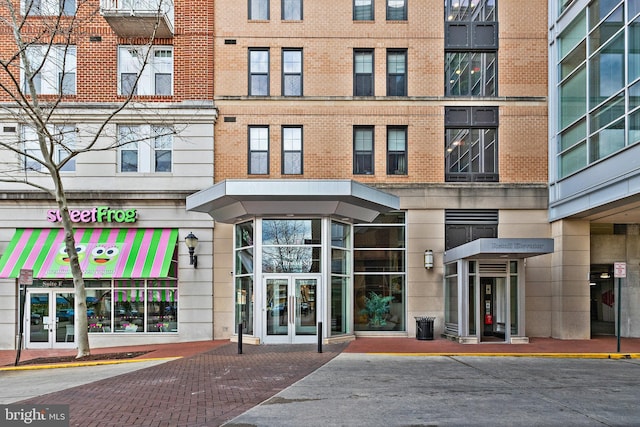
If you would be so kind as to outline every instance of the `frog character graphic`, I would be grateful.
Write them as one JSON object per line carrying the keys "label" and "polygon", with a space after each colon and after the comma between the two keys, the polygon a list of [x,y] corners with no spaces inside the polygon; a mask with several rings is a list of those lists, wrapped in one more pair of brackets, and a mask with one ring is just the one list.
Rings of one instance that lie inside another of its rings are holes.
{"label": "frog character graphic", "polygon": [[[58,251],[55,258],[55,262],[60,265],[64,266],[68,266],[70,263],[70,258],[67,252],[66,244],[63,243]],[[81,262],[85,258],[86,254],[86,245],[78,244],[76,246],[76,250],[78,257],[78,261]]]}
{"label": "frog character graphic", "polygon": [[120,250],[117,246],[111,246],[99,245],[94,247],[89,257],[89,263],[93,265],[103,267],[112,265],[116,263]]}

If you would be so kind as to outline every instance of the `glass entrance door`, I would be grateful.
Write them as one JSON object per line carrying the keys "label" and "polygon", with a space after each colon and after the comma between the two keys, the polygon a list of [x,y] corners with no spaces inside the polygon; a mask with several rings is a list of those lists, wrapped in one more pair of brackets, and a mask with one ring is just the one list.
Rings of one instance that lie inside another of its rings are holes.
{"label": "glass entrance door", "polygon": [[266,316],[264,320],[265,330],[264,343],[312,343],[316,341],[317,333],[318,303],[319,276],[306,276],[290,275],[292,276],[269,277],[264,279],[265,311]]}
{"label": "glass entrance door", "polygon": [[58,290],[39,289],[27,291],[27,303],[25,321],[25,348],[75,348],[74,319],[74,301],[75,295],[73,290]]}
{"label": "glass entrance door", "polygon": [[509,324],[508,315],[506,281],[504,277],[482,277],[480,280],[482,324],[481,342],[501,341],[505,341],[507,337],[507,327]]}

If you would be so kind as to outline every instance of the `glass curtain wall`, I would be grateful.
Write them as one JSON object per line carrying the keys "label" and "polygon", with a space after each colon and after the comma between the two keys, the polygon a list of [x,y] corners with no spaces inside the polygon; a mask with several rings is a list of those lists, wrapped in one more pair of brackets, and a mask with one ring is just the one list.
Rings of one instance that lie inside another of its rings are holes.
{"label": "glass curtain wall", "polygon": [[[640,7],[637,1],[623,1],[595,0],[560,33],[557,44],[558,96],[558,131],[556,139],[557,173],[559,178],[565,177],[626,147],[640,141],[640,15]],[[625,49],[625,39],[628,45]]]}

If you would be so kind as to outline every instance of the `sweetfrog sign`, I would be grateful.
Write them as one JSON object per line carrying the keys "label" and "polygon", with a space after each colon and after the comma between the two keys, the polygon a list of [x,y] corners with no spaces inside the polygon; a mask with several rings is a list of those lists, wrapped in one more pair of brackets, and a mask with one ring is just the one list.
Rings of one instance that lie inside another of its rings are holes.
{"label": "sweetfrog sign", "polygon": [[[69,210],[71,221],[77,223],[114,223],[131,223],[135,222],[137,218],[137,214],[135,209],[112,209],[106,206],[100,206],[89,209]],[[47,221],[54,223],[62,221],[60,211],[58,210],[48,210],[46,215]]]}

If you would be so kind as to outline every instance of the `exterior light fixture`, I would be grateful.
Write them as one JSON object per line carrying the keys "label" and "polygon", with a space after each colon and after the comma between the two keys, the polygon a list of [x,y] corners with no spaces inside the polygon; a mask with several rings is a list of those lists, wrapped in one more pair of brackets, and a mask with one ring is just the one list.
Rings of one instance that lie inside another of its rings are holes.
{"label": "exterior light fixture", "polygon": [[194,253],[196,248],[198,244],[198,239],[191,231],[185,238],[185,243],[188,249],[190,257],[190,265],[194,265],[194,268],[197,268],[197,257]]}
{"label": "exterior light fixture", "polygon": [[433,267],[434,259],[433,251],[429,249],[424,251],[424,265],[426,269],[429,269]]}

